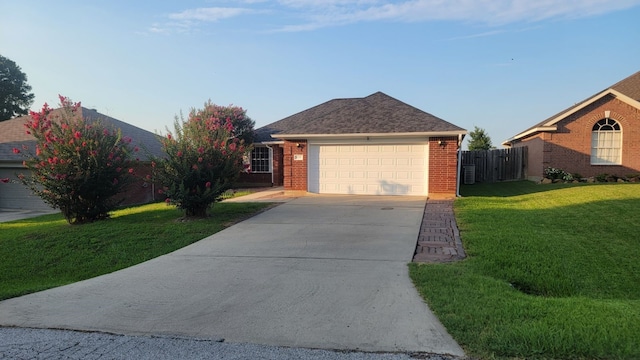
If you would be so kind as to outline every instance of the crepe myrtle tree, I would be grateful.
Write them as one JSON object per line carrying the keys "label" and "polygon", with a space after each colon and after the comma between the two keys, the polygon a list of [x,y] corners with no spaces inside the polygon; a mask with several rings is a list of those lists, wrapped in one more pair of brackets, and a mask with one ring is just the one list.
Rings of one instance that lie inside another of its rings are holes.
{"label": "crepe myrtle tree", "polygon": [[[218,115],[230,113],[220,111],[220,107],[208,101],[202,109],[192,109],[186,121],[182,115],[174,120],[174,132],[168,131],[167,137],[162,137],[162,143],[165,154],[165,158],[156,158],[152,164],[155,168],[155,179],[163,187],[158,191],[167,197],[166,202],[174,205],[185,212],[186,217],[207,217],[211,206],[221,199],[222,194],[232,186],[244,168],[243,159],[250,149],[235,135],[234,119],[230,116],[222,117]],[[235,113],[243,117],[244,111]]]}
{"label": "crepe myrtle tree", "polygon": [[36,140],[35,149],[30,149],[24,145],[22,149],[14,148],[13,153],[23,153],[27,159],[22,163],[31,171],[30,175],[19,174],[19,179],[45,202],[55,208],[60,209],[66,220],[71,224],[82,224],[106,218],[123,200],[116,197],[130,183],[135,180],[132,155],[138,148],[131,149],[131,138],[122,137],[120,129],[108,128],[98,121],[89,123],[81,117],[80,102],[74,103],[68,98],[60,96],[60,109],[54,111],[45,103],[40,112],[30,112],[30,119],[25,124],[27,134],[31,134]]}
{"label": "crepe myrtle tree", "polygon": [[246,115],[246,111],[241,107],[231,105],[227,106],[224,106],[213,104],[210,99],[204,106],[207,111],[213,116],[222,120],[230,120],[233,126],[233,136],[241,140],[246,144],[252,144],[255,136],[254,130],[255,122],[251,118]]}

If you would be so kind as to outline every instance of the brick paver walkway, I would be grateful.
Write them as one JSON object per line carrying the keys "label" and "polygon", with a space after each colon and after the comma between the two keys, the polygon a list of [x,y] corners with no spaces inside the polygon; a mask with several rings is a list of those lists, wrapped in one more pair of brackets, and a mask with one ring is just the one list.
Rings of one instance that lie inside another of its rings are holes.
{"label": "brick paver walkway", "polygon": [[462,244],[453,211],[453,200],[432,200],[428,199],[425,208],[422,223],[418,238],[416,250],[413,260],[415,262],[447,262],[460,260],[466,257]]}

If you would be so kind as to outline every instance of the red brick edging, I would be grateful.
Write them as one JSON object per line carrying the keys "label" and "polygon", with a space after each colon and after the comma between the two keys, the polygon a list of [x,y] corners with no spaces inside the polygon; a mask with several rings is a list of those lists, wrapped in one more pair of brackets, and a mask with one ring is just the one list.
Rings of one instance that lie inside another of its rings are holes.
{"label": "red brick edging", "polygon": [[463,260],[466,256],[459,233],[453,210],[453,200],[427,200],[425,207],[423,218],[417,241],[417,247],[413,258],[413,262],[447,262]]}

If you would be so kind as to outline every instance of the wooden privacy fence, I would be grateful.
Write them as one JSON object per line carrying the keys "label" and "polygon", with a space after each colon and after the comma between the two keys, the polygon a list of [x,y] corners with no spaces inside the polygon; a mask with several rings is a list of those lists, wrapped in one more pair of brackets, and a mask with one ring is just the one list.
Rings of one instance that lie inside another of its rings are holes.
{"label": "wooden privacy fence", "polygon": [[463,184],[468,184],[476,182],[487,182],[489,183],[501,181],[522,180],[526,179],[527,157],[527,147],[519,147],[515,148],[488,150],[462,151],[462,164],[463,168],[462,179]]}

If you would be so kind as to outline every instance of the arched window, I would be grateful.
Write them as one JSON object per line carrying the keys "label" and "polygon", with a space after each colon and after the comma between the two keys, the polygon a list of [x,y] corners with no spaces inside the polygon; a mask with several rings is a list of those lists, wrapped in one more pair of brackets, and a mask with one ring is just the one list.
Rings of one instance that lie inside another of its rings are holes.
{"label": "arched window", "polygon": [[597,122],[592,128],[591,157],[591,164],[596,165],[610,165],[621,164],[622,142],[622,131],[619,123],[612,119],[606,118]]}

